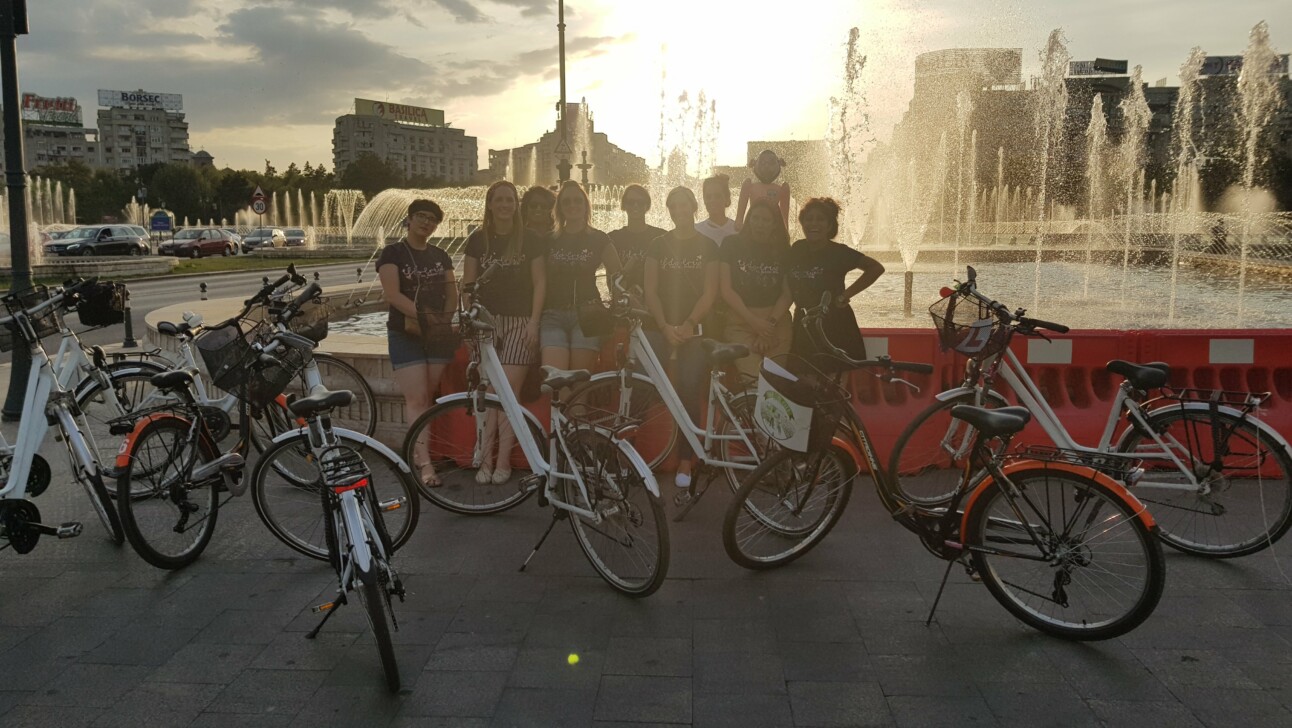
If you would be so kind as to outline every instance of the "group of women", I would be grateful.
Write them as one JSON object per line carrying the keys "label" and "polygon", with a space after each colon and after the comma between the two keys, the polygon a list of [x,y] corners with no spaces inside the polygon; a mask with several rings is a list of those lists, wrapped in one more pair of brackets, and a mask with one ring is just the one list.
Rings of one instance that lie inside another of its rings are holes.
{"label": "group of women", "polygon": [[[810,355],[815,346],[792,322],[791,311],[819,305],[826,290],[836,304],[824,327],[832,343],[860,359],[865,348],[849,301],[885,271],[880,263],[838,241],[840,207],[830,198],[810,198],[797,213],[804,238],[791,245],[788,231],[789,187],[774,183],[781,162],[767,151],[751,165],[759,179],[742,186],[738,220],[726,217],[732,197],[726,176],[709,177],[702,186],[706,218],[697,222],[699,203],[690,188],[674,187],[664,200],[673,229],[664,230],[645,223],[653,201],[645,187],[627,186],[620,201],[627,225],[608,233],[592,228],[590,199],[581,184],[567,180],[555,190],[532,186],[522,196],[510,181],[495,182],[486,193],[483,225],[465,241],[461,282],[472,283],[491,265],[496,268],[473,295],[495,317],[495,345],[512,389],[518,393],[530,368],[539,363],[565,369],[593,369],[602,350],[602,340],[583,331],[579,322],[579,306],[602,298],[596,276],[602,268],[610,280],[617,276],[654,319],[646,335],[660,360],[669,364],[676,390],[693,418],[699,415],[707,390],[709,363],[701,344],[704,337],[748,345],[753,355],[738,363],[743,372],[756,376],[761,359],[791,352]],[[432,404],[441,374],[454,355],[457,342],[433,332],[457,306],[451,257],[429,242],[444,214],[433,201],[416,199],[409,207],[406,238],[384,248],[376,266],[389,308],[388,343],[395,380],[404,396],[409,422]],[[491,446],[478,465],[476,482],[502,484],[511,477],[509,457],[515,439],[506,420],[488,423]],[[678,487],[689,488],[693,454],[684,443],[674,480]],[[440,481],[430,461],[414,463],[423,481],[433,486]],[[861,274],[849,285],[844,278],[855,269]]]}

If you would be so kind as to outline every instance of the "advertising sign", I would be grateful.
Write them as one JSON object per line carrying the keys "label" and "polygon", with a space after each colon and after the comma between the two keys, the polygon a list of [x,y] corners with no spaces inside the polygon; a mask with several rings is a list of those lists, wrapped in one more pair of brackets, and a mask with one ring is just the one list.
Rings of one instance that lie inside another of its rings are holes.
{"label": "advertising sign", "polygon": [[355,110],[357,115],[366,116],[374,116],[396,122],[434,126],[445,126],[444,112],[442,110],[357,98],[355,98]]}
{"label": "advertising sign", "polygon": [[[1239,75],[1242,69],[1243,61],[1242,56],[1206,56],[1200,71],[1200,75],[1207,76],[1224,76]],[[1285,75],[1289,74],[1289,56],[1286,54],[1275,56],[1270,68],[1270,74]]]}
{"label": "advertising sign", "polygon": [[1128,61],[1097,58],[1092,61],[1070,61],[1068,75],[1075,76],[1124,75],[1128,73]]}
{"label": "advertising sign", "polygon": [[169,214],[163,210],[158,210],[153,213],[150,218],[150,230],[154,232],[169,232],[172,228],[172,220]]}
{"label": "advertising sign", "polygon": [[142,90],[130,91],[110,90],[98,89],[98,102],[99,106],[111,108],[115,107],[145,109],[162,109],[168,111],[182,111],[182,95],[150,92]]}
{"label": "advertising sign", "polygon": [[21,102],[21,114],[24,121],[51,125],[82,126],[82,121],[81,109],[75,98],[67,97],[44,97],[30,93],[24,93]]}

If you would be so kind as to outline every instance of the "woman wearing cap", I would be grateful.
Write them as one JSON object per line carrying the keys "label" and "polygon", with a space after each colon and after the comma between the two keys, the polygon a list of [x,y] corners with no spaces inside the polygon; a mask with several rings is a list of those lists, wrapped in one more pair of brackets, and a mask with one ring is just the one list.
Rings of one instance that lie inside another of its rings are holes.
{"label": "woman wearing cap", "polygon": [[[458,343],[449,334],[446,317],[451,316],[457,305],[456,288],[452,261],[446,252],[430,243],[429,239],[443,219],[442,209],[432,200],[418,199],[409,204],[406,236],[397,242],[384,247],[376,265],[384,296],[389,308],[388,328],[388,347],[395,383],[405,399],[405,419],[409,424],[431,405],[445,366],[453,360]],[[414,464],[422,481],[433,487],[441,484],[425,447],[415,449]]]}

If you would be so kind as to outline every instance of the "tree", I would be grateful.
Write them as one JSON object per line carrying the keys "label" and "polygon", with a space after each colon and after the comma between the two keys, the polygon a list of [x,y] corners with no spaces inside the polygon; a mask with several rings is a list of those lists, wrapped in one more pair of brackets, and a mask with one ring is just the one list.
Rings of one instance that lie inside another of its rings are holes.
{"label": "tree", "polygon": [[246,171],[227,168],[221,170],[219,179],[213,188],[213,200],[216,211],[216,217],[233,220],[237,211],[247,206],[254,191],[255,183]]}
{"label": "tree", "polygon": [[365,153],[345,168],[340,178],[340,186],[344,188],[360,189],[368,199],[384,190],[401,186],[404,182],[402,171],[389,162],[370,153]]}
{"label": "tree", "polygon": [[211,192],[205,179],[189,164],[173,162],[165,165],[154,174],[149,189],[149,199],[164,202],[165,207],[175,214],[176,218],[189,218],[210,217],[210,202]]}

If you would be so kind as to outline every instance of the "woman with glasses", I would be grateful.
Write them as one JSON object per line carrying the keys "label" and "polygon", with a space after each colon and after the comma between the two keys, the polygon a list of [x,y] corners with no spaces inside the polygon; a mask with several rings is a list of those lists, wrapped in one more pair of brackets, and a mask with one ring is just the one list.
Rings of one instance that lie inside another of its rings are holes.
{"label": "woman with glasses", "polygon": [[[383,248],[377,260],[376,267],[389,313],[387,325],[389,354],[395,382],[405,401],[405,421],[411,423],[433,403],[434,395],[445,368],[454,358],[458,342],[450,334],[448,319],[458,304],[452,260],[446,252],[429,242],[443,218],[443,211],[434,201],[419,198],[410,204],[407,211],[407,230],[404,238]],[[422,481],[433,487],[441,485],[425,448],[418,448],[414,464]]]}

